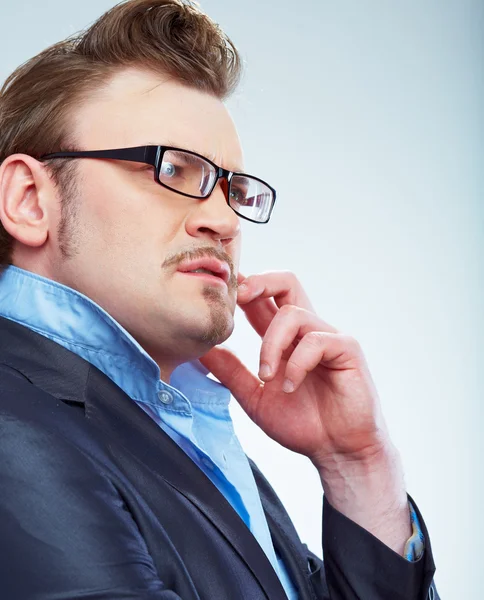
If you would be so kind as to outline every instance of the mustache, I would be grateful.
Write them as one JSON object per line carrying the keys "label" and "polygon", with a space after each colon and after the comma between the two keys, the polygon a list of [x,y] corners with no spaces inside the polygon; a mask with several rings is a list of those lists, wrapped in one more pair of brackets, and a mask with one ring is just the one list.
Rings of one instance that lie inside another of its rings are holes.
{"label": "mustache", "polygon": [[193,260],[206,257],[212,257],[228,264],[230,271],[230,277],[227,285],[230,290],[236,290],[238,286],[234,263],[231,257],[227,253],[220,249],[208,246],[206,247],[189,248],[169,255],[162,264],[162,268],[166,269],[177,265],[186,260]]}

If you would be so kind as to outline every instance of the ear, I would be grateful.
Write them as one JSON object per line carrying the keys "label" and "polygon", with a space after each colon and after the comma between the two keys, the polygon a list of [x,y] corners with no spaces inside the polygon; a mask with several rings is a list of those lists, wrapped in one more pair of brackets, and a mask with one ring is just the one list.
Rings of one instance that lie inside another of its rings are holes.
{"label": "ear", "polygon": [[47,241],[49,231],[54,225],[54,211],[55,187],[42,163],[27,155],[21,154],[15,154],[6,158],[0,167],[0,219],[6,231],[15,239],[21,243],[33,247],[40,247]]}

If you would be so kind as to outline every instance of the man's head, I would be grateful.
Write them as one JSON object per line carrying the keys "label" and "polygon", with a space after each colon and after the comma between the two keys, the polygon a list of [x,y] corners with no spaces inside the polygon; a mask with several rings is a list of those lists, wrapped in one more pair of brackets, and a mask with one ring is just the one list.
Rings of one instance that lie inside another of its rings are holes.
{"label": "man's head", "polygon": [[[169,145],[197,152],[229,171],[243,171],[242,154],[236,130],[223,102],[236,85],[240,74],[240,59],[229,39],[188,0],[133,0],[117,5],[83,34],[53,46],[26,63],[10,76],[0,93],[0,264],[13,264],[75,288],[99,304],[126,328],[158,362],[168,365],[196,356],[228,337],[233,327],[240,239],[239,216],[226,204],[226,185],[222,179],[208,198],[201,200],[181,195],[160,186],[153,176],[153,167],[143,163],[104,159],[39,159],[46,154],[63,151],[95,150],[153,145]],[[228,263],[231,271],[228,283],[178,271],[179,266],[203,255]]]}

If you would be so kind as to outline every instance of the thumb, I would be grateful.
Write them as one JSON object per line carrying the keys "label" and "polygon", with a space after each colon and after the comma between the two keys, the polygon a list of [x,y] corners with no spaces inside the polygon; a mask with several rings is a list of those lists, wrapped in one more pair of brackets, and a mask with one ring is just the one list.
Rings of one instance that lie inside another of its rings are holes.
{"label": "thumb", "polygon": [[250,371],[233,352],[224,347],[216,346],[198,360],[228,389],[245,410],[249,409],[249,404],[253,402],[261,393],[263,386],[262,382],[254,375]]}

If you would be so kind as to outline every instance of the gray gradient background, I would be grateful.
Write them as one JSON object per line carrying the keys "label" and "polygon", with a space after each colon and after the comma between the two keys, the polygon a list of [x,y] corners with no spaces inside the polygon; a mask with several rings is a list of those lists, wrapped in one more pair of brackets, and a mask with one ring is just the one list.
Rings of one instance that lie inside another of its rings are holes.
{"label": "gray gradient background", "polygon": [[[246,75],[235,97],[229,102],[245,148],[247,170],[268,180],[279,190],[278,204],[270,226],[244,225],[243,273],[272,269],[291,269],[298,274],[323,319],[357,338],[363,346],[382,401],[393,439],[403,455],[408,488],[424,515],[430,532],[437,566],[436,580],[443,599],[481,598],[483,586],[482,467],[482,336],[484,331],[481,307],[483,296],[483,59],[484,1],[471,0],[344,1],[268,2],[223,0],[204,0],[201,5],[234,39],[246,61]],[[0,0],[0,76],[2,80],[20,63],[52,43],[85,26],[115,3],[109,0],[47,0],[43,2]],[[291,514],[302,538],[320,554],[320,490],[318,478],[307,459],[294,455],[268,440],[233,403],[233,414],[241,441],[269,477]],[[236,332],[228,344],[253,368],[257,369],[259,342],[240,313]]]}

